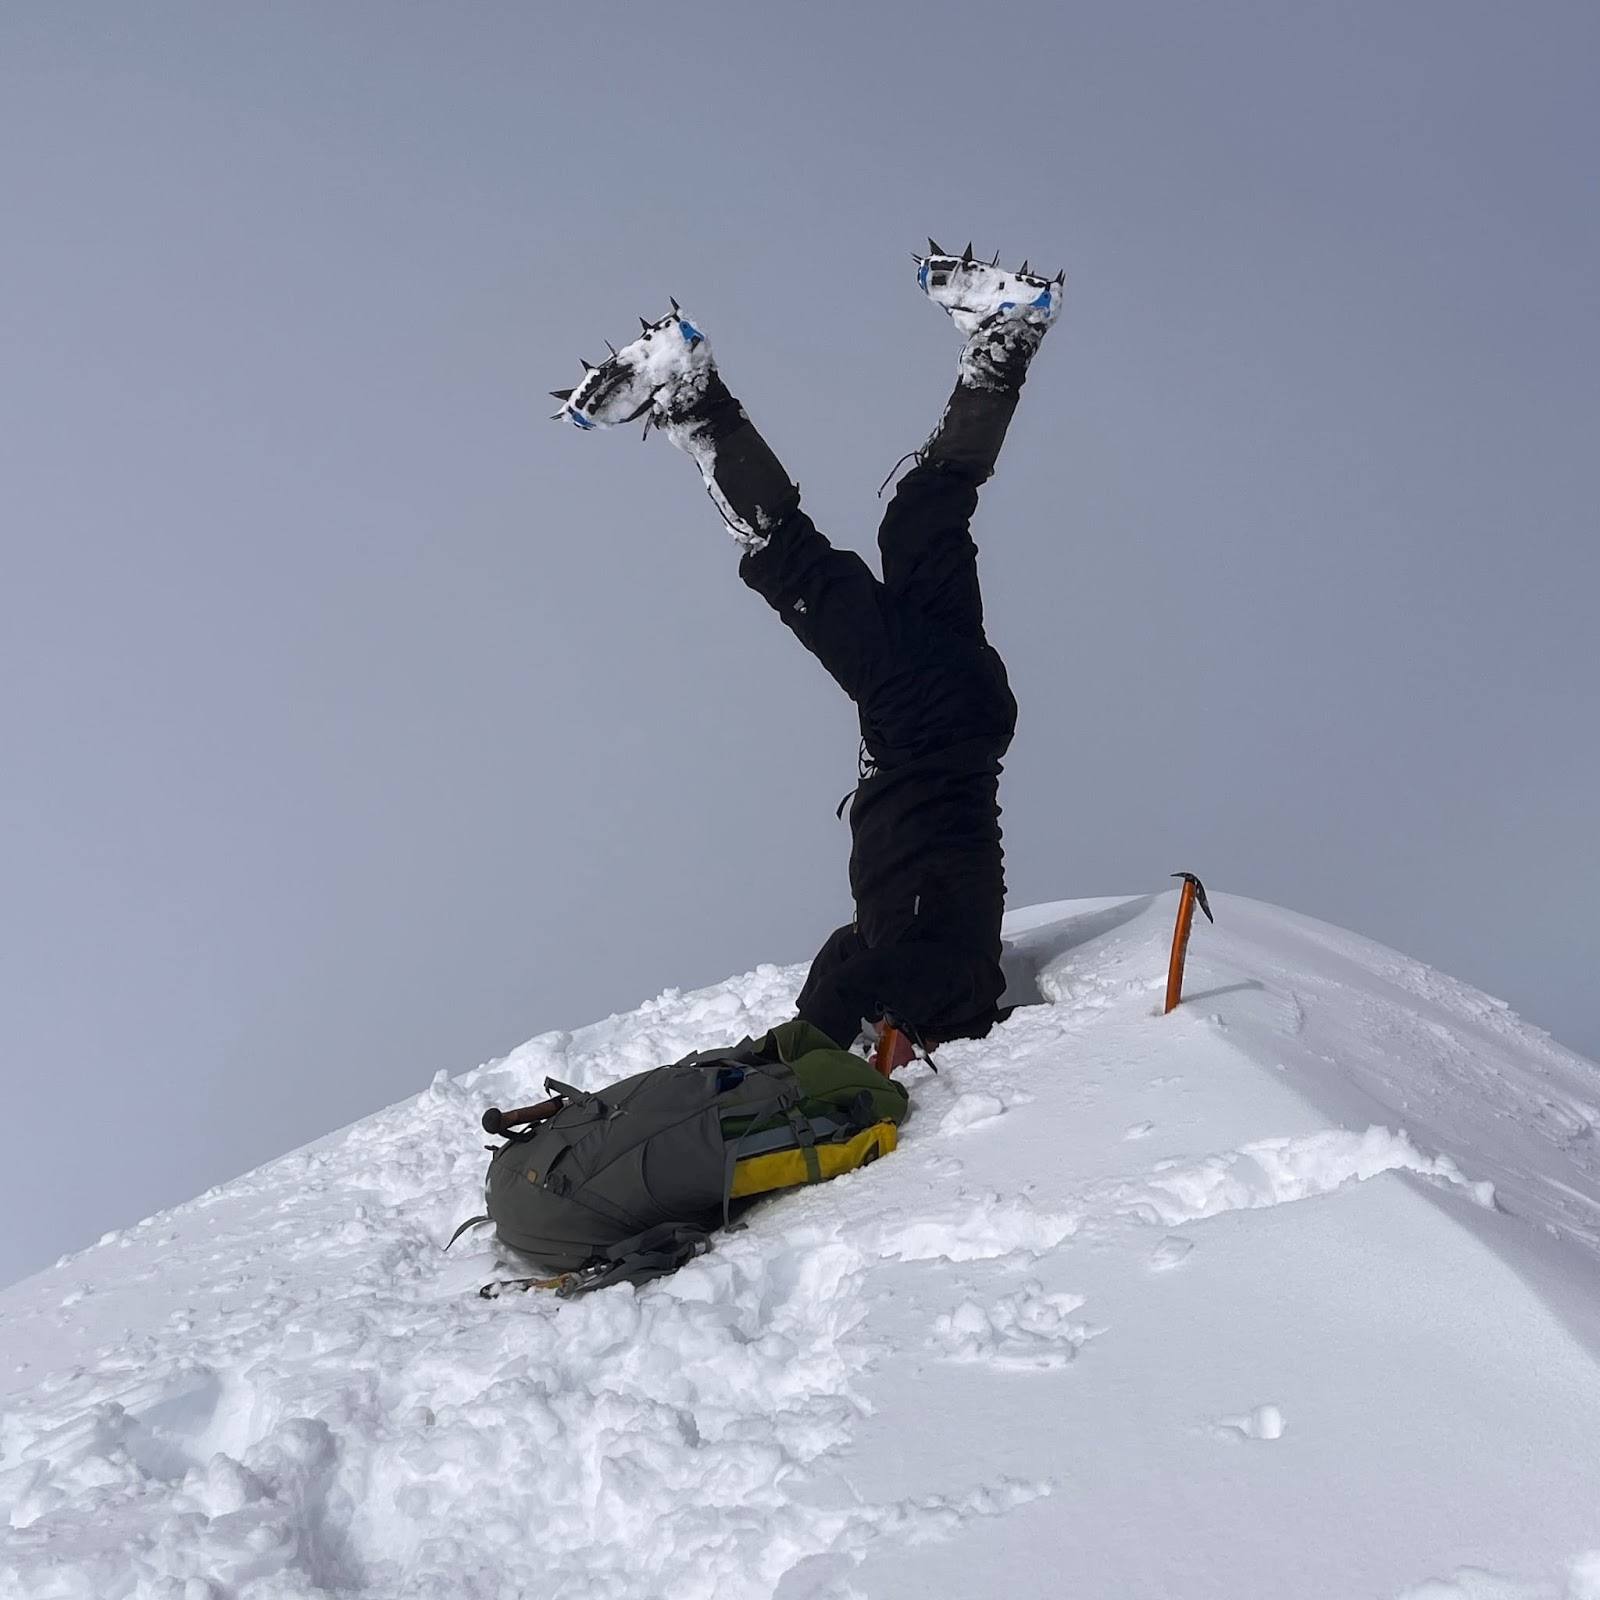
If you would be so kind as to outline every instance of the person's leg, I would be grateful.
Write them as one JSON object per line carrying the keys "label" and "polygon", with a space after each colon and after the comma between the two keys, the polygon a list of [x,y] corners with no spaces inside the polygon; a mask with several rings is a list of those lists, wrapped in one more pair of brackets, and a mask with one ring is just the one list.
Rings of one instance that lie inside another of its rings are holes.
{"label": "person's leg", "polygon": [[661,415],[657,424],[672,443],[694,459],[709,494],[736,539],[748,552],[763,549],[775,530],[800,512],[800,491],[714,368],[691,405]]}
{"label": "person's leg", "polygon": [[884,582],[894,595],[962,638],[984,640],[976,547],[968,530],[982,484],[992,475],[1032,359],[1060,306],[1059,285],[1031,275],[1008,273],[993,265],[935,253],[919,263],[918,282],[931,299],[948,311],[965,337],[954,387],[934,432],[917,453],[916,465],[899,484],[878,530]]}
{"label": "person's leg", "polygon": [[919,614],[965,640],[984,642],[983,615],[976,546],[970,534],[970,521],[977,505],[981,477],[967,468],[948,462],[922,460],[900,481],[879,527],[878,538],[885,588]]}
{"label": "person's leg", "polygon": [[837,549],[820,533],[800,505],[799,493],[742,407],[716,376],[705,398],[689,415],[666,423],[667,436],[695,459],[711,496],[744,549],[740,577],[773,608],[779,618],[861,710],[864,730],[874,721],[871,707],[894,707],[908,678],[907,649],[914,642],[917,622],[854,552]]}
{"label": "person's leg", "polygon": [[675,310],[586,376],[576,390],[558,393],[564,414],[585,430],[645,419],[694,460],[710,495],[744,552],[741,574],[859,707],[895,699],[895,686],[908,678],[903,645],[913,635],[903,611],[858,555],[832,547],[801,509],[799,491],[720,376],[703,333]]}

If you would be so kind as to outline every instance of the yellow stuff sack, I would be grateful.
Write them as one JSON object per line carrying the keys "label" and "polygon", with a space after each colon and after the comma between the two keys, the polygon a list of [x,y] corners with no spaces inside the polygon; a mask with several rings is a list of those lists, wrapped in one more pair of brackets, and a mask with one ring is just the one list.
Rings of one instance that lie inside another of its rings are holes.
{"label": "yellow stuff sack", "polygon": [[[869,1164],[897,1147],[897,1126],[892,1122],[882,1120],[842,1143],[818,1143],[806,1149],[790,1148],[750,1156],[736,1161],[729,1199],[734,1199],[803,1185],[832,1178]],[[821,1171],[816,1177],[807,1173],[807,1154],[813,1157]]]}

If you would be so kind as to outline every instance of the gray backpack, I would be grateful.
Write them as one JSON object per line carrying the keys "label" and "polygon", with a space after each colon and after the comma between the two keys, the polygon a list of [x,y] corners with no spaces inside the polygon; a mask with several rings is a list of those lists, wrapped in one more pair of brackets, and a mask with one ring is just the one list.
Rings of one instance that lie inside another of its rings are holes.
{"label": "gray backpack", "polygon": [[547,1283],[567,1295],[617,1282],[640,1283],[673,1270],[708,1247],[713,1229],[728,1222],[732,1203],[752,1194],[835,1176],[891,1150],[908,1104],[906,1090],[805,1023],[792,1022],[729,1050],[703,1052],[587,1093],[546,1079],[559,1108],[494,1151],[486,1180],[487,1213],[503,1243],[548,1271],[549,1279],[514,1280],[517,1288]]}

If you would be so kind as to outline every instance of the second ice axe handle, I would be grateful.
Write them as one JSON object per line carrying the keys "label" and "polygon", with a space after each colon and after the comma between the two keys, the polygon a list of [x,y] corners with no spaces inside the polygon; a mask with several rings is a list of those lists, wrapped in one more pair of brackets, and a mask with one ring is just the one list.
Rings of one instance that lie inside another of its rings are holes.
{"label": "second ice axe handle", "polygon": [[1195,905],[1199,904],[1208,921],[1214,921],[1207,902],[1203,885],[1196,875],[1184,872],[1172,875],[1183,880],[1169,963],[1164,1012],[1169,1013],[1180,1004],[1187,945],[1192,927]]}
{"label": "second ice axe handle", "polygon": [[872,1065],[888,1079],[899,1066],[905,1064],[915,1056],[910,1039],[902,1030],[891,1024],[885,1024],[882,1028],[874,1051]]}
{"label": "second ice axe handle", "polygon": [[533,1106],[505,1111],[492,1107],[483,1112],[482,1125],[485,1132],[500,1137],[514,1127],[536,1123],[548,1119],[565,1103],[561,1097],[556,1096]]}

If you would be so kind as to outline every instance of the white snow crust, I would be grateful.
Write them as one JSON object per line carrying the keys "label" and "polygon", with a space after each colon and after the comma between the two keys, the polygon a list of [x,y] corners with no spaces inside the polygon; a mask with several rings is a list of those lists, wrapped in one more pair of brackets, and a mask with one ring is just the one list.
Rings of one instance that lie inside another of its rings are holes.
{"label": "white snow crust", "polygon": [[[482,1301],[478,1285],[515,1270],[480,1232],[442,1252],[455,1222],[481,1209],[483,1107],[540,1099],[545,1075],[590,1086],[764,1029],[787,1016],[803,970],[773,966],[528,1045],[100,1243],[0,1295],[0,1595],[6,1600],[513,1600],[757,1600],[1176,1596],[1188,1600],[1600,1600],[1600,1071],[1486,996],[1358,936],[1248,900],[1222,895],[1192,941],[1186,1004],[1159,1016],[1173,895],[1035,907],[1008,920],[1008,970],[1024,1006],[985,1040],[951,1045],[906,1075],[915,1107],[896,1154],[855,1175],[770,1201],[675,1277],[565,1303],[541,1292]],[[62,1148],[62,1184],[100,1136]]]}

